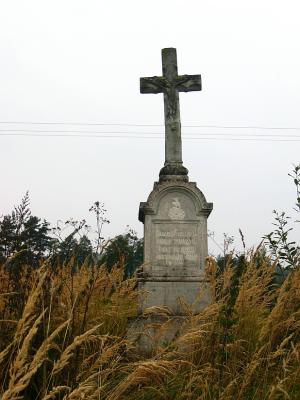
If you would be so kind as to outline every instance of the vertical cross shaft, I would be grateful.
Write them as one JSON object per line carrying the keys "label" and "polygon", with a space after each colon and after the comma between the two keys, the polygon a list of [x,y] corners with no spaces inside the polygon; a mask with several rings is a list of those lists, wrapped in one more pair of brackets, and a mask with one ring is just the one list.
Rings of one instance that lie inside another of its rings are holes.
{"label": "vertical cross shaft", "polygon": [[[180,114],[179,95],[174,84],[167,84],[164,93],[164,103],[165,125],[165,164],[177,163],[182,164],[182,151],[181,128]],[[163,76],[167,81],[169,83],[175,82],[178,75],[176,49],[162,49],[162,64]]]}
{"label": "vertical cross shaft", "polygon": [[187,169],[182,166],[182,153],[181,128],[179,98],[179,92],[183,92],[201,90],[201,75],[178,75],[176,49],[172,48],[167,48],[162,50],[162,63],[163,77],[155,77],[140,78],[140,89],[141,93],[164,93],[165,134],[165,162],[164,166],[160,172],[160,177],[167,176],[178,175],[187,176]]}

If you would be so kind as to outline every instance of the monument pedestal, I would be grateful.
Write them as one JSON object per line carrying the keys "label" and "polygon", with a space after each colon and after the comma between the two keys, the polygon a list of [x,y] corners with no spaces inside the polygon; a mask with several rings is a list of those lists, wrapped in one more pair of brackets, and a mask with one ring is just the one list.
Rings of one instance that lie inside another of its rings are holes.
{"label": "monument pedestal", "polygon": [[[197,313],[204,309],[211,301],[209,288],[205,276],[205,260],[207,256],[207,219],[212,209],[212,203],[207,203],[205,198],[194,182],[186,182],[187,175],[184,180],[175,178],[154,183],[154,188],[148,198],[147,202],[140,204],[139,215],[140,221],[144,223],[144,263],[138,274],[138,288],[140,292],[139,311],[140,316],[150,307],[159,311],[160,306],[169,310],[168,328],[159,339],[159,343],[168,342],[174,338],[185,320],[184,316],[191,312]],[[155,330],[159,333],[159,324],[163,323],[162,317],[153,313],[149,319],[141,317],[135,322],[136,329],[155,337]],[[140,343],[144,349],[151,349],[151,340],[144,337]]]}
{"label": "monument pedestal", "polygon": [[201,310],[210,302],[209,295],[205,288],[205,260],[207,256],[207,219],[213,207],[211,203],[207,203],[205,198],[194,182],[187,182],[183,179],[178,180],[175,175],[172,179],[154,184],[154,188],[148,198],[147,202],[140,204],[139,215],[139,220],[144,223],[144,265],[138,276],[138,289],[146,293],[145,298],[139,302],[141,314],[146,307],[161,306],[167,306],[173,315],[184,315],[186,311],[182,307],[182,302],[191,306],[195,312]]}

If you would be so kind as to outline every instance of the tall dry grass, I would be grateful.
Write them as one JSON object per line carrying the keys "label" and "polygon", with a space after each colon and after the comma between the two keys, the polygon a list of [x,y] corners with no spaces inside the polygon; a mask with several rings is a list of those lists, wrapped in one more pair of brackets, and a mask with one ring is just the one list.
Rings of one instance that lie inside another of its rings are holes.
{"label": "tall dry grass", "polygon": [[124,268],[120,264],[109,273],[103,268],[93,267],[87,264],[78,269],[72,262],[53,271],[46,263],[38,270],[31,270],[27,265],[19,272],[20,280],[18,285],[13,281],[7,265],[0,268],[0,396],[1,400],[26,399],[102,399],[183,399],[195,400],[262,399],[300,399],[300,269],[295,269],[281,286],[274,280],[276,265],[258,252],[247,254],[237,266],[230,257],[225,268],[221,272],[213,258],[207,259],[207,276],[210,282],[213,303],[200,314],[189,312],[181,333],[173,342],[157,348],[151,357],[141,356],[126,335],[128,319],[136,315],[137,296],[135,279],[124,280]]}

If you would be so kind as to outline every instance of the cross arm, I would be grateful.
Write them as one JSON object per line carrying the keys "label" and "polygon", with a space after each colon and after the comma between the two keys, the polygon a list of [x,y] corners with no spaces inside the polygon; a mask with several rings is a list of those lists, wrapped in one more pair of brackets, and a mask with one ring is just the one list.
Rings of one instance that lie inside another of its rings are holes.
{"label": "cross arm", "polygon": [[163,93],[167,86],[167,81],[164,77],[160,77],[154,76],[155,77],[150,77],[140,78],[140,93],[151,93],[155,94],[159,93]]}
{"label": "cross arm", "polygon": [[200,91],[202,88],[201,79],[201,75],[183,75],[176,77],[176,85],[175,83],[176,88],[179,92]]}

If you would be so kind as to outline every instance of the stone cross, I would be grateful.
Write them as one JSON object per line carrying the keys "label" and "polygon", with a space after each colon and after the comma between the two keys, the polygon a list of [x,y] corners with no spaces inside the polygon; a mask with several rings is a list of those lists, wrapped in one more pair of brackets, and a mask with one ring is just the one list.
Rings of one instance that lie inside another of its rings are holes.
{"label": "stone cross", "polygon": [[[165,127],[165,166],[161,169],[159,182],[155,182],[146,202],[140,203],[139,214],[139,219],[144,225],[144,262],[137,275],[138,281],[138,289],[141,296],[138,303],[139,318],[131,325],[131,332],[135,335],[138,345],[143,353],[153,354],[153,349],[168,343],[178,335],[187,318],[187,308],[182,304],[190,304],[189,312],[197,313],[203,310],[211,301],[211,295],[205,272],[205,261],[208,252],[207,245],[207,219],[213,207],[212,203],[208,203],[195,182],[189,182],[186,168],[182,164],[181,132],[179,102],[179,92],[197,90],[201,90],[201,75],[178,75],[177,68],[176,50],[172,48],[162,49],[163,76],[155,77],[141,78],[140,85],[141,93],[164,93]],[[155,310],[162,306],[167,307],[171,315],[165,316]],[[151,314],[145,312],[149,307],[153,310]],[[163,323],[164,330],[159,330]]]}
{"label": "stone cross", "polygon": [[163,76],[159,77],[156,76],[152,77],[140,78],[140,93],[164,93],[165,134],[165,167],[161,170],[160,175],[187,175],[187,170],[182,165],[181,123],[180,119],[179,92],[201,91],[201,75],[178,75],[176,48],[166,48],[162,50],[162,66]]}

